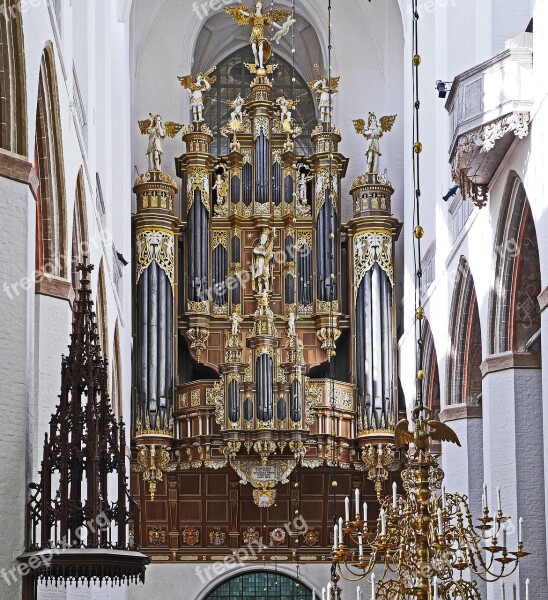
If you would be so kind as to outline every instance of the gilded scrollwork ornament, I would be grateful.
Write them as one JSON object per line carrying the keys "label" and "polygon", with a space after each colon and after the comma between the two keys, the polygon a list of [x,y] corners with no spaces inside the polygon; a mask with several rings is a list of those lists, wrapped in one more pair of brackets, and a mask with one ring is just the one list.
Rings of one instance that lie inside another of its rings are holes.
{"label": "gilded scrollwork ornament", "polygon": [[136,237],[136,281],[138,282],[142,274],[153,261],[163,270],[173,286],[174,282],[174,237],[172,233],[166,231],[154,230],[142,230],[137,232]]}
{"label": "gilded scrollwork ornament", "polygon": [[201,355],[203,351],[207,348],[207,341],[209,337],[210,333],[208,329],[203,328],[199,327],[191,328],[187,331],[187,337],[190,342],[190,348],[196,352],[196,356],[198,361],[201,359]]}
{"label": "gilded scrollwork ornament", "polygon": [[389,473],[388,469],[394,461],[395,456],[394,453],[395,448],[393,444],[368,445],[362,449],[362,460],[367,470],[368,479],[374,483],[378,500],[382,499],[382,487],[384,482],[388,479]]}
{"label": "gilded scrollwork ornament", "polygon": [[152,500],[154,500],[158,482],[163,481],[163,473],[170,461],[169,447],[165,445],[156,445],[137,445],[137,459],[139,464],[143,479],[149,486],[149,492]]}
{"label": "gilded scrollwork ornament", "polygon": [[194,201],[195,191],[199,189],[201,200],[207,210],[210,211],[210,180],[208,171],[202,167],[191,167],[187,174],[187,211],[190,211]]}
{"label": "gilded scrollwork ornament", "polygon": [[392,251],[393,245],[392,236],[388,234],[377,232],[366,232],[354,236],[354,273],[355,295],[357,295],[361,282],[368,271],[369,271],[376,262],[386,274],[393,285],[394,281],[394,274],[393,255]]}

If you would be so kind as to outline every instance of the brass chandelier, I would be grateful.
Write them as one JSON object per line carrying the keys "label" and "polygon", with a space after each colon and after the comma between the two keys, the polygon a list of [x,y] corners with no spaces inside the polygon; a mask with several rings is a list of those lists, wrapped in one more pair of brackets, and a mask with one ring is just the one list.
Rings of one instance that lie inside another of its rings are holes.
{"label": "brass chandelier", "polygon": [[[521,518],[517,547],[510,550],[507,545],[505,523],[510,519],[503,511],[499,492],[496,511],[489,509],[487,491],[483,496],[483,512],[480,518],[474,519],[466,496],[456,493],[446,493],[443,484],[444,474],[436,458],[430,453],[429,440],[438,440],[460,444],[456,435],[448,426],[430,418],[430,410],[421,406],[413,410],[414,433],[409,432],[407,420],[400,421],[396,429],[396,444],[398,448],[413,441],[414,451],[409,453],[407,464],[402,473],[405,495],[398,495],[395,485],[392,496],[383,499],[375,532],[368,528],[366,503],[363,516],[356,497],[356,514],[353,520],[348,519],[348,498],[346,520],[340,519],[334,527],[334,540],[332,560],[338,574],[347,580],[356,581],[368,578],[371,585],[371,600],[482,600],[476,581],[464,577],[468,574],[487,582],[493,582],[513,574],[522,558],[528,555],[524,550]],[[383,571],[377,582],[373,571],[377,567]],[[335,584],[331,598],[341,598]],[[358,600],[362,598],[358,587]]]}

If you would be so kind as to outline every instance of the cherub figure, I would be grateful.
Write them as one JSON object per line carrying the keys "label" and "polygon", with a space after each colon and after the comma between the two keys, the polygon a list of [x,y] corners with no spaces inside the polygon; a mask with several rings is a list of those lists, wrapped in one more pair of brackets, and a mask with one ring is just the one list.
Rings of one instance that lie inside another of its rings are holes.
{"label": "cherub figure", "polygon": [[200,73],[194,78],[190,75],[179,77],[178,78],[182,86],[190,92],[190,104],[194,122],[204,122],[203,114],[204,106],[203,94],[211,89],[211,85],[215,82],[215,78],[210,77],[211,73],[217,68],[214,66],[205,73]]}
{"label": "cherub figure", "polygon": [[225,177],[223,173],[219,172],[216,176],[216,179],[213,186],[212,185],[212,190],[215,190],[217,195],[216,199],[216,203],[214,207],[214,214],[217,216],[226,216],[227,210],[228,184]]}
{"label": "cherub figure", "polygon": [[[266,13],[264,11],[264,1],[256,2],[253,12],[249,7],[244,5],[236,7],[225,7],[225,11],[240,25],[252,25],[252,29],[250,37],[250,42],[254,56],[256,68],[264,69],[271,55],[272,51],[271,43],[266,37],[265,30],[274,26],[279,30],[274,37],[274,41],[279,42],[282,36],[288,33],[290,26],[295,22],[290,11],[286,11],[275,8]],[[286,19],[282,27],[278,23]]]}
{"label": "cherub figure", "polygon": [[372,112],[369,112],[367,123],[362,119],[353,120],[354,125],[357,133],[362,135],[370,142],[366,154],[366,159],[368,167],[368,173],[378,173],[379,157],[382,156],[379,147],[379,140],[383,137],[384,133],[391,131],[397,115],[387,116],[381,117],[378,123],[376,115]]}
{"label": "cherub figure", "polygon": [[181,130],[182,125],[174,122],[168,121],[164,124],[161,116],[150,113],[150,119],[138,121],[141,133],[149,135],[149,142],[147,152],[149,160],[149,171],[161,171],[161,159],[163,152],[161,142],[166,136],[173,137]]}
{"label": "cherub figure", "polygon": [[320,121],[324,122],[328,122],[329,120],[333,97],[337,95],[340,77],[333,77],[329,78],[323,74],[318,65],[316,63],[315,67],[319,75],[319,79],[309,83],[309,86],[316,95],[320,112]]}

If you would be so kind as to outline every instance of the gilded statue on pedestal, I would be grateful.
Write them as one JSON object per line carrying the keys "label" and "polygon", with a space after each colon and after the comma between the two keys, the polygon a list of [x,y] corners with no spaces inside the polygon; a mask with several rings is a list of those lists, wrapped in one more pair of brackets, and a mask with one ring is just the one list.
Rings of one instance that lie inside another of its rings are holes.
{"label": "gilded statue on pedestal", "polygon": [[309,86],[316,95],[320,112],[320,121],[324,122],[328,122],[329,120],[333,97],[337,95],[340,77],[329,77],[323,74],[318,65],[316,63],[315,67],[319,75],[319,79],[309,83]]}
{"label": "gilded statue on pedestal", "polygon": [[301,170],[297,177],[297,202],[295,210],[297,216],[309,216],[311,213],[311,207],[308,202],[307,191],[308,183],[314,179],[314,175]]}
{"label": "gilded statue on pedestal", "polygon": [[268,228],[264,228],[261,233],[258,243],[253,249],[253,270],[252,287],[255,292],[259,294],[267,294],[272,291],[273,283],[273,270],[271,264],[274,255],[273,248],[275,231]]}
{"label": "gilded statue on pedestal", "polygon": [[164,123],[161,116],[150,113],[150,119],[138,121],[141,133],[144,135],[149,134],[149,142],[147,152],[149,160],[149,171],[161,171],[161,159],[163,152],[161,142],[166,136],[173,137],[181,130],[182,125],[174,122],[168,121]]}
{"label": "gilded statue on pedestal", "polygon": [[214,207],[214,212],[215,216],[227,216],[228,212],[228,183],[225,178],[224,173],[219,172],[216,176],[216,179],[211,189],[216,191],[216,201]]}
{"label": "gilded statue on pedestal", "polygon": [[231,121],[238,121],[243,124],[244,115],[244,109],[245,101],[239,93],[236,98],[232,101],[228,102],[229,106],[233,109],[231,113],[231,118],[230,116]]}
{"label": "gilded statue on pedestal", "polygon": [[214,66],[204,73],[198,73],[197,77],[192,77],[192,75],[183,76],[178,78],[182,86],[190,92],[190,105],[193,115],[193,121],[199,123],[204,121],[203,114],[204,106],[203,97],[203,93],[211,89],[211,85],[215,82],[215,78],[210,77],[211,73],[217,68]]}
{"label": "gilded statue on pedestal", "polygon": [[236,311],[234,311],[231,317],[231,335],[235,337],[239,335],[240,328],[240,324],[243,320],[240,314]]}
{"label": "gilded statue on pedestal", "polygon": [[[272,51],[271,43],[266,37],[265,29],[275,26],[278,30],[274,36],[273,41],[279,42],[282,36],[288,33],[290,27],[295,21],[292,17],[292,12],[273,8],[267,13],[264,12],[264,3],[258,0],[255,4],[254,12],[245,5],[234,7],[225,7],[225,11],[232,16],[235,21],[240,25],[252,25],[250,40],[254,56],[256,68],[264,69],[271,55]],[[286,19],[282,26],[279,23],[285,19]]]}
{"label": "gilded statue on pedestal", "polygon": [[294,110],[297,102],[291,99],[288,99],[283,96],[281,96],[276,100],[276,104],[280,107],[280,120],[282,128],[285,132],[292,133],[292,110]]}
{"label": "gilded statue on pedestal", "polygon": [[384,133],[391,131],[397,115],[387,116],[381,117],[379,121],[374,113],[370,112],[368,117],[367,124],[364,119],[353,120],[354,125],[357,133],[363,135],[369,142],[369,146],[366,152],[366,159],[368,167],[368,173],[372,174],[378,172],[379,157],[382,156],[379,147],[379,140],[383,137]]}

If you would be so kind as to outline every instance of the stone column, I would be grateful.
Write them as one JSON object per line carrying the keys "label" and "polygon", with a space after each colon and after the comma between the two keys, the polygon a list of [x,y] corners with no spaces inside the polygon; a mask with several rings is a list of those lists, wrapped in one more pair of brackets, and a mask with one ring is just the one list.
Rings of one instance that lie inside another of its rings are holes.
{"label": "stone column", "polygon": [[[531,598],[548,598],[548,583],[546,577],[546,546],[543,427],[542,386],[542,376],[540,355],[531,353],[506,352],[487,357],[481,366],[483,378],[483,438],[485,477],[489,490],[489,508],[496,511],[496,488],[501,488],[504,513],[513,519],[509,522],[508,543],[511,551],[517,549],[517,526],[519,517],[524,517],[524,550],[532,554],[523,559],[516,574],[508,579],[507,590],[516,582],[523,597],[526,577],[531,579]],[[487,600],[499,599],[498,586],[488,586]]]}
{"label": "stone column", "polygon": [[[441,465],[446,475],[444,482],[448,493],[457,491],[467,496],[472,513],[477,516],[481,515],[481,499],[484,476],[482,407],[462,404],[444,407],[439,416],[440,420],[450,426],[458,436],[461,443],[461,447],[448,443],[442,444]],[[482,597],[486,597],[486,584],[478,578],[475,578]]]}
{"label": "stone column", "polygon": [[[546,310],[548,306],[548,287],[545,287],[538,298],[541,312],[541,349],[542,381],[542,403],[544,408],[543,413],[543,431],[542,440],[548,440],[548,407],[548,378],[548,310]],[[545,507],[545,520],[548,513],[548,442],[544,441],[544,465]],[[548,527],[547,529],[547,546],[548,548]]]}
{"label": "stone column", "polygon": [[0,479],[0,495],[2,506],[0,513],[0,530],[2,534],[2,543],[0,547],[0,597],[4,600],[21,600],[22,579],[15,569],[15,558],[23,550],[25,543],[25,507],[28,497],[28,485],[34,469],[33,461],[34,427],[34,294],[35,246],[35,199],[32,192],[33,173],[31,164],[24,158],[0,151],[0,244],[2,259],[2,268],[0,272],[0,392],[4,405],[0,422],[0,452],[4,463],[3,475]]}

